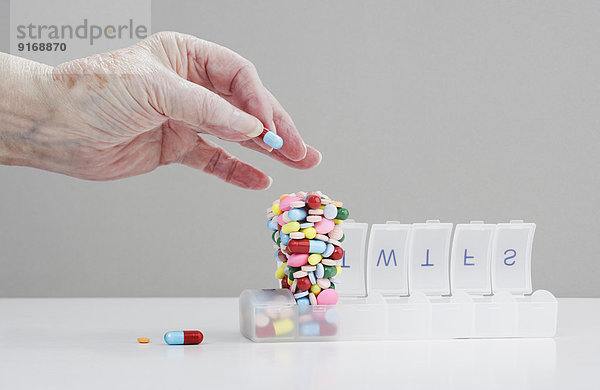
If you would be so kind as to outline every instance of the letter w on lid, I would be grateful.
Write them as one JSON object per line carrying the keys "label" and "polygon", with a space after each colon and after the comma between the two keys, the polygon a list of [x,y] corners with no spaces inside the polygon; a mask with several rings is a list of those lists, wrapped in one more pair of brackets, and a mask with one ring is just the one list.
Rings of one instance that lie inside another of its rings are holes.
{"label": "letter w on lid", "polygon": [[397,295],[408,295],[408,277],[407,273],[408,245],[408,239],[411,229],[411,225],[392,222],[388,222],[385,224],[373,224],[371,227],[368,249],[367,268],[367,276],[368,290],[371,291],[377,290],[384,294]]}
{"label": "letter w on lid", "polygon": [[427,221],[427,223],[416,223],[412,225],[412,231],[410,235],[408,261],[409,289],[411,293],[415,291],[420,291],[428,295],[450,295],[449,260],[450,240],[452,231],[453,223],[441,223],[438,221]]}
{"label": "letter w on lid", "polygon": [[532,292],[531,273],[531,257],[533,241],[536,225],[533,223],[523,223],[523,221],[512,221],[509,223],[502,223],[497,225],[492,247],[492,289],[494,293],[501,291],[505,291],[514,294],[528,294]]}

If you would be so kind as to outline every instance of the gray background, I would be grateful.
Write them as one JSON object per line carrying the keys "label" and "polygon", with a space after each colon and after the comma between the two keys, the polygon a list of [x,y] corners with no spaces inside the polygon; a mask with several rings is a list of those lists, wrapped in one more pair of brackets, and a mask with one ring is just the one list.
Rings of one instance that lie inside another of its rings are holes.
{"label": "gray background", "polygon": [[[238,156],[257,165],[276,179],[267,192],[251,192],[229,186],[214,178],[182,166],[164,167],[141,177],[105,183],[89,182],[27,168],[0,167],[0,296],[205,296],[236,295],[244,288],[274,286],[270,238],[264,222],[264,209],[281,193],[304,189],[320,189],[344,201],[356,220],[373,223],[395,218],[408,223],[433,219],[457,223],[477,219],[494,222],[522,219],[538,223],[533,254],[533,287],[548,289],[559,296],[600,296],[600,228],[598,224],[600,92],[600,2],[588,1],[328,1],[153,1],[152,29],[183,31],[228,46],[254,61],[264,82],[287,108],[307,141],[320,149],[325,157],[319,168],[301,173],[234,145],[228,148]],[[3,52],[8,50],[6,1],[0,7]]]}

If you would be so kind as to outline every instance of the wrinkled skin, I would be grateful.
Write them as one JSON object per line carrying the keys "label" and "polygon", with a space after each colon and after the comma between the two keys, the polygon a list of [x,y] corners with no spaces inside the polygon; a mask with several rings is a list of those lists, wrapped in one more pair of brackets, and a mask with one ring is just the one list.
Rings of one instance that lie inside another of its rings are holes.
{"label": "wrinkled skin", "polygon": [[[32,121],[33,125],[17,138],[29,144],[20,147],[21,153],[5,159],[3,163],[31,166],[90,180],[111,180],[149,172],[161,165],[180,163],[214,175],[230,183],[249,189],[266,189],[272,180],[260,170],[239,160],[214,143],[198,134],[210,134],[227,141],[237,142],[295,168],[306,169],[317,165],[321,158],[319,151],[304,144],[288,114],[262,84],[253,65],[235,53],[221,46],[187,35],[166,32],[156,34],[131,47],[68,62],[47,70],[40,84],[40,99],[44,101],[38,118]],[[257,137],[263,125],[279,134],[285,142],[281,150],[272,150]]]}

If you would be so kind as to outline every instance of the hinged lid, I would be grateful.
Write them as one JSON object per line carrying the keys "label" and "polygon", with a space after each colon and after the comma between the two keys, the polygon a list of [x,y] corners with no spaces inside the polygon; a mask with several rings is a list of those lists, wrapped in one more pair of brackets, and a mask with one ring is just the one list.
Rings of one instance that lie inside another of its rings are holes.
{"label": "hinged lid", "polygon": [[523,221],[512,221],[509,223],[501,223],[497,225],[492,247],[492,289],[494,293],[503,291],[515,294],[528,294],[532,292],[531,273],[531,257],[534,233],[536,226],[534,223],[523,223]]}
{"label": "hinged lid", "polygon": [[450,294],[449,270],[449,257],[450,241],[453,223],[441,223],[438,219],[424,223],[416,223],[412,225],[412,229],[409,240],[408,257],[409,290],[412,295],[412,291],[420,291],[428,295],[446,295]]}
{"label": "hinged lid", "polygon": [[466,292],[472,294],[491,294],[491,263],[492,245],[496,224],[484,224],[483,221],[473,221],[469,224],[457,224],[455,228],[452,246],[450,274],[451,274],[451,289],[453,294],[460,291]]}
{"label": "hinged lid", "polygon": [[369,293],[376,291],[386,294],[393,295],[408,295],[408,239],[412,226],[409,224],[401,224],[396,221],[389,221],[385,224],[373,224],[371,227],[367,257],[367,285]]}
{"label": "hinged lid", "polygon": [[358,223],[353,220],[346,220],[343,224],[344,240],[342,244],[344,251],[344,255],[342,259],[342,273],[334,279],[340,282],[335,284],[336,290],[340,296],[366,296],[365,261],[366,239],[368,227],[368,223]]}

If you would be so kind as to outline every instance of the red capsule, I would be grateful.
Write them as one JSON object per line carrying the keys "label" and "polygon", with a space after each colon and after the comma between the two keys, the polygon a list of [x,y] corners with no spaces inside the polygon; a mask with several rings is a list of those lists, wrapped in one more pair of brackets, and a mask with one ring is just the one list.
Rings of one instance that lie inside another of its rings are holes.
{"label": "red capsule", "polygon": [[307,276],[299,279],[297,279],[297,289],[301,291],[306,291],[311,287],[311,283]]}
{"label": "red capsule", "polygon": [[281,278],[281,288],[286,289],[284,288],[288,288],[291,286],[288,284],[287,277],[286,275],[282,280]]}
{"label": "red capsule", "polygon": [[278,250],[278,256],[279,260],[281,260],[283,262],[287,262],[288,259],[287,258],[285,255],[286,254],[283,254],[281,250]]}
{"label": "red capsule", "polygon": [[299,240],[290,240],[287,249],[293,253],[309,253],[310,247],[310,241],[306,239],[303,239]]}
{"label": "red capsule", "polygon": [[342,248],[340,247],[335,247],[333,252],[330,256],[331,259],[336,260],[342,259],[343,255],[344,257],[344,252]]}
{"label": "red capsule", "polygon": [[319,196],[315,195],[312,195],[308,197],[306,201],[307,205],[312,209],[318,209],[321,205],[321,199]]}

